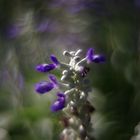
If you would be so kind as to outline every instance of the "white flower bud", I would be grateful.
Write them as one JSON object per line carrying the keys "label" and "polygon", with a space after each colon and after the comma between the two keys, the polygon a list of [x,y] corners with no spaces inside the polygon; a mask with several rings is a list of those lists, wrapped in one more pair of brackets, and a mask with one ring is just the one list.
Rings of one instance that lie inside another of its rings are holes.
{"label": "white flower bud", "polygon": [[79,55],[82,51],[82,49],[79,49],[75,54],[75,56]]}
{"label": "white flower bud", "polygon": [[68,51],[64,51],[63,54],[65,56],[71,57],[71,55]]}
{"label": "white flower bud", "polygon": [[81,124],[81,123],[80,119],[74,116],[69,119],[69,123],[73,128],[78,129]]}
{"label": "white flower bud", "polygon": [[69,121],[69,122],[72,126],[75,122],[73,118],[70,118]]}
{"label": "white flower bud", "polygon": [[68,76],[64,75],[61,77],[61,81],[65,81],[67,77]]}
{"label": "white flower bud", "polygon": [[75,90],[75,88],[72,88],[72,89],[65,91],[64,95],[65,93],[65,95],[73,93]]}
{"label": "white flower bud", "polygon": [[71,67],[70,66],[70,70],[73,70],[75,68]]}
{"label": "white flower bud", "polygon": [[62,74],[65,75],[68,73],[68,70],[63,70]]}
{"label": "white flower bud", "polygon": [[75,51],[70,51],[71,56],[75,56]]}
{"label": "white flower bud", "polygon": [[76,104],[72,101],[70,101],[70,105],[73,106]]}
{"label": "white flower bud", "polygon": [[81,99],[85,98],[85,94],[86,93],[82,92],[80,94],[80,99]]}
{"label": "white flower bud", "polygon": [[76,132],[71,128],[65,128],[62,132],[62,134],[61,135],[63,140],[80,140],[80,139],[76,137],[78,137]]}
{"label": "white flower bud", "polygon": [[61,83],[60,81],[59,86],[59,88],[65,88],[71,86],[69,84]]}
{"label": "white flower bud", "polygon": [[72,58],[69,63],[70,66],[74,68],[74,67],[76,63],[75,59],[73,58]]}
{"label": "white flower bud", "polygon": [[76,65],[75,67],[75,71],[79,71],[79,72],[83,70],[83,66]]}
{"label": "white flower bud", "polygon": [[83,133],[84,132],[84,128],[83,125],[80,125],[79,128],[80,133]]}

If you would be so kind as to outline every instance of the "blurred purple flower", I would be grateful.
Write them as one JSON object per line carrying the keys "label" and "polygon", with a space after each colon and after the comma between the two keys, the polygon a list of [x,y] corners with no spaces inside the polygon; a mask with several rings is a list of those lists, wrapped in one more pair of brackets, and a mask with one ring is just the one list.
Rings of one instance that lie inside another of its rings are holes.
{"label": "blurred purple flower", "polygon": [[135,5],[136,7],[140,7],[140,0],[134,0]]}
{"label": "blurred purple flower", "polygon": [[39,94],[43,94],[52,90],[55,86],[53,83],[45,81],[43,81],[41,82],[36,84],[35,87],[36,92],[41,93]]}
{"label": "blurred purple flower", "polygon": [[56,2],[55,0],[53,1],[49,4],[50,9],[51,8],[60,8],[63,4],[63,2],[57,0]]}
{"label": "blurred purple flower", "polygon": [[59,65],[59,62],[55,55],[51,55],[50,58],[52,62],[56,65]]}
{"label": "blurred purple flower", "polygon": [[47,21],[40,21],[36,26],[36,31],[39,32],[57,32],[55,31],[59,30],[59,23],[54,21],[49,20]]}
{"label": "blurred purple flower", "polygon": [[49,27],[48,28],[49,24],[48,26],[49,22],[48,21],[44,21],[40,23],[37,25],[37,31],[39,32],[43,32],[47,31]]}
{"label": "blurred purple flower", "polygon": [[52,8],[64,8],[64,10],[72,14],[75,14],[83,10],[92,9],[98,10],[102,8],[101,7],[100,3],[98,3],[93,0],[73,0],[69,1],[65,0],[54,0],[50,3],[49,7]]}
{"label": "blurred purple flower", "polygon": [[17,83],[19,88],[19,89],[23,89],[25,85],[24,80],[24,78],[22,74],[19,74],[16,81],[19,83]]}
{"label": "blurred purple flower", "polygon": [[39,72],[48,72],[56,68],[56,65],[54,64],[40,64],[36,66],[36,70]]}
{"label": "blurred purple flower", "polygon": [[58,98],[51,106],[51,111],[56,112],[63,109],[65,106],[65,95],[63,93],[59,92],[60,93],[57,93]]}
{"label": "blurred purple flower", "polygon": [[76,5],[69,7],[66,8],[66,11],[72,14],[75,14],[85,9],[85,6],[81,4],[77,4],[79,5]]}
{"label": "blurred purple flower", "polygon": [[11,39],[13,39],[17,37],[20,33],[21,30],[18,25],[14,24],[13,25],[9,25],[6,29],[6,36]]}
{"label": "blurred purple flower", "polygon": [[82,4],[85,8],[90,9],[99,9],[101,5],[100,4],[99,2],[92,0],[83,0]]}
{"label": "blurred purple flower", "polygon": [[70,0],[72,1],[64,0],[53,0],[49,5],[49,7],[54,8],[59,8],[63,7],[67,5],[70,5],[70,7],[73,3],[74,2],[75,4],[76,0]]}

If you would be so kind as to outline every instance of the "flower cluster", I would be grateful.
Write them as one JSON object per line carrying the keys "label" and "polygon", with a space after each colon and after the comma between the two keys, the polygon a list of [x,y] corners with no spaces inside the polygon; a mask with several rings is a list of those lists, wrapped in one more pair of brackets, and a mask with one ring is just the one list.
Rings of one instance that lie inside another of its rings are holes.
{"label": "flower cluster", "polygon": [[90,69],[90,64],[95,63],[100,63],[105,61],[105,60],[104,56],[95,53],[93,48],[89,48],[84,58],[81,57],[81,54],[82,50],[80,49],[76,51],[69,51],[71,52],[65,51],[64,50],[63,55],[69,58],[69,62],[67,63],[60,62],[55,56],[56,55],[52,55],[51,54],[50,59],[52,63],[48,64],[41,64],[36,66],[36,71],[46,73],[59,68],[63,71],[62,72],[61,80],[57,80],[55,76],[51,74],[48,75],[49,81],[42,81],[38,83],[35,85],[35,89],[37,93],[42,94],[47,93],[53,89],[57,88],[59,89],[63,86],[66,90],[64,91],[60,90],[57,94],[57,98],[55,102],[51,105],[51,109],[54,113],[55,112],[62,110],[65,114],[65,119],[64,124],[65,128],[61,135],[62,139],[70,139],[77,140],[75,139],[88,140],[90,137],[91,125],[90,120],[91,116],[90,115],[94,110],[94,108],[90,103],[87,98],[88,96],[88,92],[91,91],[91,87],[89,83],[90,83],[88,78],[87,75]]}
{"label": "flower cluster", "polygon": [[[70,57],[70,61],[69,64],[65,64],[61,62],[59,62],[57,58],[53,55],[50,56],[50,60],[53,62],[49,64],[40,64],[36,66],[36,70],[39,72],[46,73],[53,70],[58,68],[59,66],[61,69],[65,69],[62,73],[61,81],[67,81],[68,83],[69,84],[58,83],[58,82],[55,76],[51,74],[51,75],[48,76],[50,81],[42,81],[36,84],[35,87],[36,92],[42,94],[46,93],[57,87],[62,84],[69,87],[70,88],[74,88],[75,82],[77,82],[73,80],[71,76],[72,76],[71,74],[75,75],[76,77],[76,73],[81,75],[81,77],[84,77],[87,73],[90,70],[88,69],[90,68],[86,67],[86,63],[88,64],[92,62],[98,63],[103,62],[104,62],[105,58],[102,56],[94,53],[94,52],[93,48],[88,49],[88,50],[85,58],[81,59],[79,55],[82,51],[83,50],[79,50],[75,52],[73,51],[70,52],[66,51],[63,52],[63,55]],[[66,94],[68,91],[64,92],[66,93],[59,93],[57,94],[58,98],[51,107],[52,112],[53,111],[57,111],[62,109],[65,107],[65,103],[66,97],[65,99]],[[85,65],[82,65],[83,64]]]}

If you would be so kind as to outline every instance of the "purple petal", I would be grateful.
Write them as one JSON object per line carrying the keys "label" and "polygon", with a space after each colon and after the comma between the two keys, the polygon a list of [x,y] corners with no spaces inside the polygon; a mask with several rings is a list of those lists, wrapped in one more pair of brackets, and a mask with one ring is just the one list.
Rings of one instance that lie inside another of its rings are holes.
{"label": "purple petal", "polygon": [[51,109],[53,112],[56,112],[63,109],[65,106],[65,100],[64,99],[61,99],[57,100],[52,104]]}
{"label": "purple petal", "polygon": [[94,52],[93,48],[92,48],[88,49],[86,56],[87,62],[88,63],[94,62],[97,63],[104,62],[105,61],[105,57],[101,55],[97,54],[94,54]]}
{"label": "purple petal", "polygon": [[104,62],[105,61],[105,57],[101,55],[99,55],[97,54],[93,56],[93,62],[97,63]]}
{"label": "purple petal", "polygon": [[87,61],[88,63],[93,61],[94,51],[94,49],[93,48],[89,48],[86,55]]}
{"label": "purple petal", "polygon": [[55,112],[61,110],[65,107],[65,95],[63,93],[59,92],[57,94],[58,98],[51,106],[51,111]]}
{"label": "purple petal", "polygon": [[57,65],[59,65],[59,61],[58,60],[55,56],[56,55],[51,55],[50,58],[53,63]]}
{"label": "purple petal", "polygon": [[58,92],[57,95],[59,97],[61,97],[65,98],[65,94],[61,92]]}
{"label": "purple petal", "polygon": [[42,81],[44,82],[37,83],[35,86],[36,93],[37,92],[43,94],[50,91],[54,88],[54,84],[50,82]]}
{"label": "purple petal", "polygon": [[36,70],[40,72],[48,72],[56,68],[57,67],[53,64],[41,64],[36,66]]}
{"label": "purple petal", "polygon": [[59,85],[58,84],[56,77],[52,74],[51,74],[47,77],[49,77],[50,81],[54,83],[55,85]]}

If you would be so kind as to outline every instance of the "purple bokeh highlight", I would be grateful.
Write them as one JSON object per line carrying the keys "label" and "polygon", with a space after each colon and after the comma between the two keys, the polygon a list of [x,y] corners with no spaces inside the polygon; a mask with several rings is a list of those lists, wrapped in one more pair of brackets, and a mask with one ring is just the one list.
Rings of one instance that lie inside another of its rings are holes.
{"label": "purple bokeh highlight", "polygon": [[12,24],[8,26],[7,26],[5,30],[6,30],[5,33],[7,38],[12,39],[14,39],[19,36],[21,32],[21,28],[17,25],[16,24]]}

